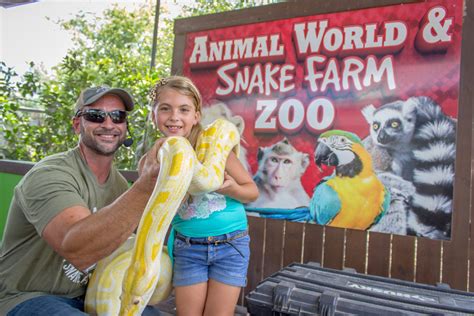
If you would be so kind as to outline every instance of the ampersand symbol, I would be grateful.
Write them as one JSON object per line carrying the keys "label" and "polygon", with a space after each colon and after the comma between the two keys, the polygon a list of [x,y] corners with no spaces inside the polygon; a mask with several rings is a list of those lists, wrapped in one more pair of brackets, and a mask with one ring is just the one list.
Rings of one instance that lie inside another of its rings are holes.
{"label": "ampersand symbol", "polygon": [[451,35],[448,35],[448,30],[452,23],[452,18],[446,20],[442,23],[446,13],[445,8],[437,7],[430,10],[428,14],[428,24],[424,26],[423,32],[423,36],[427,43],[435,43],[439,41],[444,42],[451,40]]}
{"label": "ampersand symbol", "polygon": [[447,10],[441,6],[436,6],[438,7],[431,8],[422,20],[420,29],[416,36],[415,45],[418,50],[425,53],[428,52],[445,52],[452,40],[452,34],[448,33],[453,23],[453,18],[445,18],[447,14]]}

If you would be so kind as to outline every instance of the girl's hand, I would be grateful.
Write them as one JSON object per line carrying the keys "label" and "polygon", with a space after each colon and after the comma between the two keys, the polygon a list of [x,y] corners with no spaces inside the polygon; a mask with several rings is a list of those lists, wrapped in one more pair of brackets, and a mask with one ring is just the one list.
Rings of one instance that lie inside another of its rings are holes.
{"label": "girl's hand", "polygon": [[223,195],[227,195],[238,185],[234,178],[230,176],[226,171],[224,174],[224,180],[223,184],[219,187],[219,189],[214,192],[216,192]]}

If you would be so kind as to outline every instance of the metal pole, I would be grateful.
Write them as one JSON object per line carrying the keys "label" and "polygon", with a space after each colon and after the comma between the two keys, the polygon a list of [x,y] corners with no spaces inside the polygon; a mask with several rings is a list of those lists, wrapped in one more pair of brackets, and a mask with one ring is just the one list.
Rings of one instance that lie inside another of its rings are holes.
{"label": "metal pole", "polygon": [[[140,142],[136,149],[134,165],[136,168],[140,159],[145,153],[148,149],[148,141],[150,130],[154,128],[151,123],[151,116],[149,112],[146,118],[144,132]],[[154,70],[155,66],[155,62],[157,46],[157,38],[159,19],[160,4],[160,0],[156,0],[154,28],[152,42],[152,47],[150,67],[150,73]]]}
{"label": "metal pole", "polygon": [[153,35],[152,44],[151,61],[150,66],[150,70],[153,70],[155,66],[155,62],[157,45],[157,37],[159,20],[160,2],[160,0],[156,0],[155,13],[155,18]]}

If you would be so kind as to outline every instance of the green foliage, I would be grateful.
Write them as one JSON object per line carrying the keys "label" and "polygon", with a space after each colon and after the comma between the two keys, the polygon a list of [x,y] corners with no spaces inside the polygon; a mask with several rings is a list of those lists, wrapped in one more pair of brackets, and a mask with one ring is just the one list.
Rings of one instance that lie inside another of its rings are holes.
{"label": "green foliage", "polygon": [[19,82],[14,81],[18,76],[13,69],[0,62],[0,114],[2,119],[1,126],[5,143],[2,147],[2,153],[6,158],[13,159],[31,160],[35,161],[41,158],[46,154],[45,147],[45,143],[49,142],[48,136],[44,133],[47,129],[43,126],[38,126],[38,113],[21,111],[21,107],[37,108],[41,108],[39,96],[43,90],[40,82],[41,74],[34,69],[34,64],[30,63],[30,69],[23,76],[23,80]]}
{"label": "green foliage", "polygon": [[[105,11],[103,17],[98,17],[92,14],[81,12],[71,19],[57,21],[62,28],[73,35],[73,46],[59,64],[53,68],[51,74],[42,73],[32,62],[29,69],[22,77],[4,63],[0,61],[0,128],[0,155],[8,159],[37,161],[51,154],[67,150],[77,144],[77,137],[72,130],[71,123],[74,105],[81,90],[86,87],[104,84],[128,89],[135,98],[136,106],[130,118],[130,128],[135,140],[134,145],[128,149],[122,147],[116,157],[117,166],[124,169],[135,169],[137,159],[147,145],[139,144],[138,140],[145,138],[144,144],[157,137],[148,119],[148,93],[156,79],[169,76],[174,39],[173,28],[173,21],[161,12],[155,68],[150,70],[152,40],[154,21],[154,3],[131,12],[116,6]],[[243,8],[277,1],[243,1],[221,0],[217,1],[198,0],[185,6],[185,13],[180,17],[214,13]],[[37,109],[25,111],[24,108]]]}
{"label": "green foliage", "polygon": [[183,12],[185,12],[184,16],[196,16],[208,14],[224,12],[232,10],[236,10],[240,9],[247,8],[274,3],[281,2],[277,0],[228,0],[224,1],[220,0],[195,0],[192,2],[188,3],[183,6]]}
{"label": "green foliage", "polygon": [[[38,161],[47,155],[66,150],[77,144],[77,137],[72,130],[71,123],[74,105],[81,90],[86,87],[104,84],[128,89],[136,100],[136,109],[132,114],[130,120],[130,128],[133,135],[141,135],[147,120],[148,92],[154,82],[159,78],[169,75],[171,60],[171,44],[163,45],[158,49],[156,58],[160,61],[153,70],[150,70],[150,60],[154,18],[153,11],[146,6],[130,12],[122,8],[114,7],[104,12],[104,16],[100,18],[91,14],[81,13],[69,21],[57,21],[63,29],[72,33],[74,45],[60,63],[52,71],[52,75],[48,77],[36,70],[32,63],[30,70],[20,77],[4,63],[0,63],[0,98],[4,143],[1,150],[7,159]],[[121,148],[117,156],[117,162],[120,168],[134,168],[136,143],[131,149]],[[172,21],[168,19],[161,22],[160,36],[172,39]],[[39,121],[36,113],[21,111],[25,108],[35,107],[44,111]]]}

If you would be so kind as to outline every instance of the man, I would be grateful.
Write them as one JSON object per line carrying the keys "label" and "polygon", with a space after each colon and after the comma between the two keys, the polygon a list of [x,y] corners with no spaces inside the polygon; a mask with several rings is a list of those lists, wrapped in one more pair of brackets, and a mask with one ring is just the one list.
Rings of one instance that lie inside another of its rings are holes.
{"label": "man", "polygon": [[159,164],[155,158],[161,142],[157,142],[145,157],[139,178],[129,189],[126,181],[113,165],[114,154],[125,141],[127,130],[127,112],[133,109],[134,103],[130,94],[124,90],[103,86],[84,90],[78,98],[72,123],[75,133],[80,135],[79,145],[72,150],[45,158],[34,166],[25,176],[15,189],[0,250],[0,315],[83,315],[83,299],[88,281],[88,273],[97,261],[109,255],[123,243],[137,227],[143,211],[152,192],[159,172]]}

